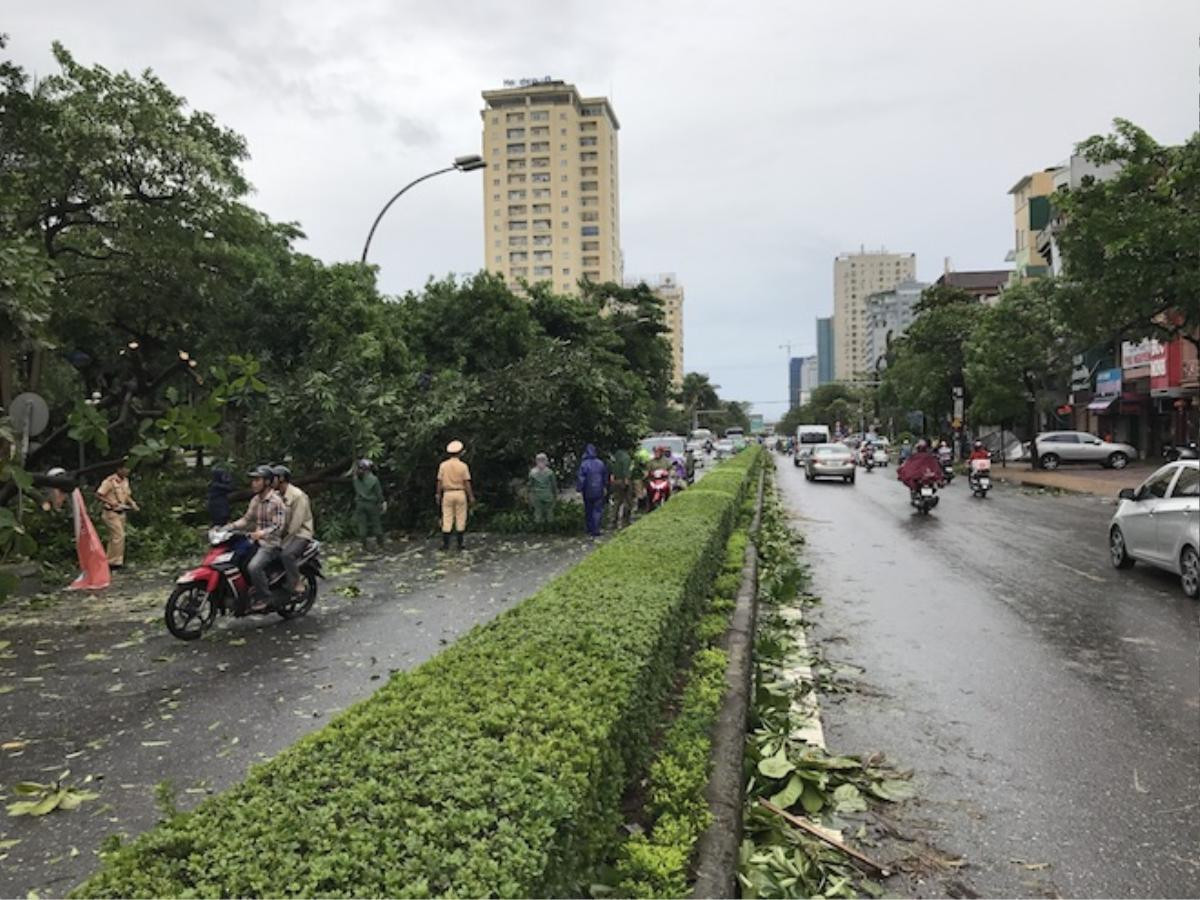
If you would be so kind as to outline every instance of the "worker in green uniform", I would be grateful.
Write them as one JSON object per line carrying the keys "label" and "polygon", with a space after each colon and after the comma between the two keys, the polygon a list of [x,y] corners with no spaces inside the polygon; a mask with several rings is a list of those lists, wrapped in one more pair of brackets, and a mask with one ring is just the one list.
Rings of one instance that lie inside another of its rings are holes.
{"label": "worker in green uniform", "polygon": [[535,465],[529,472],[527,483],[529,498],[533,511],[535,525],[547,527],[552,519],[554,506],[558,493],[558,488],[555,474],[548,464],[548,456],[544,453],[538,453],[535,458]]}
{"label": "worker in green uniform", "polygon": [[614,506],[615,523],[617,527],[624,527],[630,524],[635,498],[633,476],[633,460],[629,452],[622,448],[615,451],[610,469],[611,490]]}
{"label": "worker in green uniform", "polygon": [[358,535],[365,549],[369,547],[369,539],[375,537],[378,547],[382,547],[383,535],[381,516],[386,506],[380,481],[372,471],[373,466],[369,459],[361,459],[357,465],[353,483],[355,503],[354,510],[354,520]]}

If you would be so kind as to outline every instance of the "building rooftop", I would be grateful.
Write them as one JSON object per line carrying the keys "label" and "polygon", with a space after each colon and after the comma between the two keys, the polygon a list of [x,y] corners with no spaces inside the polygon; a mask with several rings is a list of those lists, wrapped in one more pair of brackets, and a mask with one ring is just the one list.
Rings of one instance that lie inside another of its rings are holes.
{"label": "building rooftop", "polygon": [[482,96],[488,109],[493,109],[513,106],[528,97],[536,101],[571,103],[578,109],[586,107],[601,107],[615,130],[620,128],[619,122],[607,97],[582,97],[575,85],[559,80],[548,79],[532,80],[526,79],[528,83],[508,84],[503,88],[483,91]]}

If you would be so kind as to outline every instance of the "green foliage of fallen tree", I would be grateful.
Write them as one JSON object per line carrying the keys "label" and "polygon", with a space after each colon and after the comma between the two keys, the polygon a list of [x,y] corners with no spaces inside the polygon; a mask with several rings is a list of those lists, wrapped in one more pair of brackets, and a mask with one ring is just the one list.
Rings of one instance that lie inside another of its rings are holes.
{"label": "green foliage of fallen tree", "polygon": [[705,490],[688,490],[616,537],[529,599],[412,672],[398,675],[376,694],[254,771],[243,784],[165,823],[107,856],[102,870],[78,888],[74,896],[578,896],[617,841],[621,797],[629,778],[646,764],[656,720],[699,607],[724,559],[724,548],[759,452],[755,447],[723,465]]}

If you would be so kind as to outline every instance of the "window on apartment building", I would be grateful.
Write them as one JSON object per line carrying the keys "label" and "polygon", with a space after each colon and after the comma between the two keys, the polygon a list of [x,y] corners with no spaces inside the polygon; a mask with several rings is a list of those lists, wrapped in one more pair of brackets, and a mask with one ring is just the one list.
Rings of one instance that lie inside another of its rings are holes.
{"label": "window on apartment building", "polygon": [[[508,190],[508,200],[522,200],[526,198],[526,191],[522,188],[517,190]],[[495,199],[499,199],[497,194]]]}
{"label": "window on apartment building", "polygon": [[580,189],[583,191],[598,191],[598,182],[594,181],[585,181],[580,183]]}
{"label": "window on apartment building", "polygon": [[584,277],[590,280],[594,281],[598,281],[600,276],[598,271],[584,271]]}
{"label": "window on apartment building", "polygon": [[586,225],[581,227],[581,235],[586,237],[599,235],[600,231],[599,227],[595,225]]}
{"label": "window on apartment building", "polygon": [[508,247],[523,247],[527,245],[528,241],[528,236],[510,236],[508,239]]}
{"label": "window on apartment building", "polygon": [[534,266],[534,277],[552,277],[553,269],[551,266]]}
{"label": "window on apartment building", "polygon": [[508,212],[509,216],[520,216],[525,214],[527,210],[526,206],[522,204],[510,205],[508,208]]}
{"label": "window on apartment building", "polygon": [[599,266],[599,256],[583,256],[582,259],[582,264],[586,266]]}
{"label": "window on apartment building", "polygon": [[598,212],[592,211],[587,211],[582,213],[581,214],[581,221],[588,222],[595,222],[599,220],[599,216]]}
{"label": "window on apartment building", "polygon": [[560,193],[561,197],[565,198],[569,197],[569,190],[567,189],[563,189]]}
{"label": "window on apartment building", "polygon": [[599,201],[598,197],[586,196],[581,198],[581,205],[584,207],[595,207],[599,205]]}
{"label": "window on apartment building", "polygon": [[547,246],[552,244],[552,237],[549,235],[535,235],[533,239],[533,246]]}
{"label": "window on apartment building", "polygon": [[510,140],[520,140],[525,138],[526,132],[525,128],[509,128],[506,133],[506,138]]}
{"label": "window on apartment building", "polygon": [[564,152],[567,151],[567,144],[563,143],[564,144],[560,144],[560,151]]}
{"label": "window on apartment building", "polygon": [[495,124],[499,124],[499,116],[493,116],[492,119],[492,123]]}
{"label": "window on apartment building", "polygon": [[509,257],[510,262],[524,262],[528,260],[528,252],[510,252]]}
{"label": "window on apartment building", "polygon": [[531,112],[530,117],[531,121],[548,121],[549,117],[549,112],[545,110],[535,110]]}
{"label": "window on apartment building", "polygon": [[580,173],[582,177],[594,177],[598,175],[598,167],[594,166],[585,166],[580,169]]}
{"label": "window on apartment building", "polygon": [[509,231],[522,231],[527,229],[527,220],[513,221],[511,220],[507,222]]}
{"label": "window on apartment building", "polygon": [[534,204],[532,210],[535,215],[544,214],[550,214],[550,204]]}
{"label": "window on apartment building", "polygon": [[549,188],[535,188],[532,192],[533,199],[548,198],[551,192]]}
{"label": "window on apartment building", "polygon": [[596,146],[598,141],[597,137],[591,136],[580,137],[580,146],[587,147]]}
{"label": "window on apartment building", "polygon": [[599,251],[599,241],[583,241],[581,248],[584,251]]}
{"label": "window on apartment building", "polygon": [[553,254],[551,250],[544,250],[542,251],[534,251],[533,257],[535,261],[539,261],[544,262],[552,259]]}
{"label": "window on apartment building", "polygon": [[[524,184],[526,181],[526,176],[523,174],[511,174],[507,176],[507,182],[510,186],[516,184]],[[499,183],[497,179],[497,183]]]}
{"label": "window on apartment building", "polygon": [[510,155],[524,154],[526,151],[526,144],[522,143],[509,143],[506,147],[506,153]]}
{"label": "window on apartment building", "polygon": [[495,255],[494,260],[495,263],[501,263],[502,261],[502,255]]}
{"label": "window on apartment building", "polygon": [[571,270],[568,266],[561,269],[561,274],[565,276],[569,276],[571,274]]}
{"label": "window on apartment building", "polygon": [[532,159],[532,167],[536,169],[544,168],[548,168],[550,162],[548,158],[544,157],[540,157]]}
{"label": "window on apartment building", "polygon": [[492,155],[494,156],[498,156],[500,151],[498,146],[492,148]]}
{"label": "window on apartment building", "polygon": [[564,183],[568,182],[568,176],[564,174],[560,178],[560,182]]}
{"label": "window on apartment building", "polygon": [[588,162],[595,161],[598,159],[598,155],[595,151],[580,152],[580,158],[582,162]]}
{"label": "window on apartment building", "polygon": [[531,180],[535,183],[545,183],[550,181],[550,175],[547,173],[534,173]]}
{"label": "window on apartment building", "polygon": [[561,243],[565,245],[569,245],[570,241],[570,239],[568,236],[564,236],[561,241]]}
{"label": "window on apartment building", "polygon": [[559,116],[560,120],[564,120],[568,117],[567,116],[566,112],[560,112]]}
{"label": "window on apartment building", "polygon": [[549,152],[549,143],[546,141],[540,141],[538,142],[534,142],[530,144],[530,152],[536,153],[543,152]]}
{"label": "window on apartment building", "polygon": [[541,137],[548,136],[549,132],[549,128],[545,126],[538,126],[530,129],[530,133],[531,137]]}
{"label": "window on apartment building", "polygon": [[506,122],[510,123],[523,122],[525,117],[524,112],[510,112],[506,114]]}
{"label": "window on apartment building", "polygon": [[597,122],[580,122],[580,130],[586,132],[592,132],[596,131],[597,127]]}
{"label": "window on apartment building", "polygon": [[533,230],[546,231],[551,230],[552,226],[551,220],[547,219],[537,219],[533,220]]}
{"label": "window on apartment building", "polygon": [[507,170],[525,170],[526,164],[524,159],[509,159],[507,162]]}
{"label": "window on apartment building", "polygon": [[562,205],[560,212],[564,214],[569,213],[570,209],[569,205]]}
{"label": "window on apartment building", "polygon": [[526,277],[528,274],[528,267],[517,267],[511,269],[511,273],[512,277],[517,278]]}
{"label": "window on apartment building", "polygon": [[493,200],[496,201],[500,200],[500,195],[500,193],[493,194]]}

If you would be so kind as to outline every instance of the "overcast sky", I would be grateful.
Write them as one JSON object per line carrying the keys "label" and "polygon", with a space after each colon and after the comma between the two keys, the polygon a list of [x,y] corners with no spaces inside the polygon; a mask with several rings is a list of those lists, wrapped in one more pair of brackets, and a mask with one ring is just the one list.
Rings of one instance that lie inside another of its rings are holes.
{"label": "overcast sky", "polygon": [[[1013,239],[1010,188],[1022,175],[1066,159],[1074,143],[1129,117],[1162,142],[1179,143],[1197,128],[1200,4],[1192,0],[1153,2],[962,2],[761,2],[525,0],[519,3],[406,2],[402,0],[141,2],[62,1],[52,4],[6,3],[0,30],[10,34],[9,55],[32,72],[51,72],[50,42],[59,38],[81,62],[134,71],[153,68],[173,90],[249,139],[253,203],[277,220],[299,221],[309,237],[300,248],[327,261],[357,258],[370,223],[388,196],[412,178],[480,149],[480,93],[507,78],[550,75],[576,84],[584,95],[610,95],[619,118],[623,247],[628,275],[675,272],[685,288],[686,369],[707,372],[728,397],[756,401],[758,410],[776,417],[787,394],[786,341],[796,355],[815,351],[815,317],[832,313],[832,258],[861,246],[917,253],[919,278],[933,281],[948,256],[956,269],[1002,268]],[[420,288],[429,275],[472,272],[484,265],[481,174],[450,174],[418,187],[390,212],[371,245],[386,292]]]}

